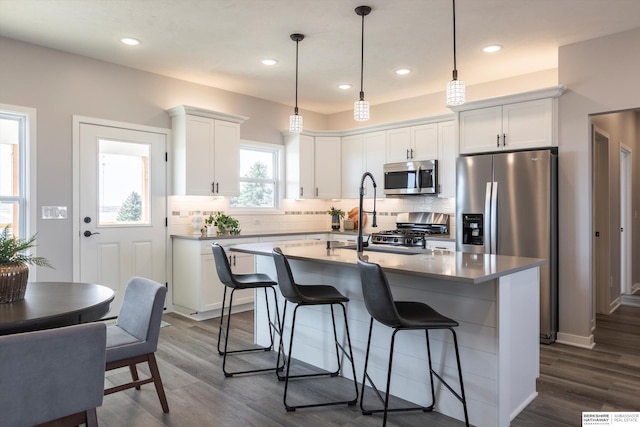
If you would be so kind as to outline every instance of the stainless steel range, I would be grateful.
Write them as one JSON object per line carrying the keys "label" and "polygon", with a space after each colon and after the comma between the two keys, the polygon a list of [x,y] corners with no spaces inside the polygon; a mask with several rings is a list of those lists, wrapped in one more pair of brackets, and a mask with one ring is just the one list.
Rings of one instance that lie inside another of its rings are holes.
{"label": "stainless steel range", "polygon": [[449,215],[441,213],[421,212],[399,213],[396,218],[396,229],[387,231],[378,232],[371,235],[371,243],[377,244],[426,248],[426,241],[430,235],[449,235]]}

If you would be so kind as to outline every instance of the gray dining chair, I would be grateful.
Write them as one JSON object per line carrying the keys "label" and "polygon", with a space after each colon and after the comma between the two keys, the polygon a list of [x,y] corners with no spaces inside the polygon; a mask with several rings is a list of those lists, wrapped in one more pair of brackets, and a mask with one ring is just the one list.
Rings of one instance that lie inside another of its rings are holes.
{"label": "gray dining chair", "polygon": [[[166,414],[169,410],[166,397],[155,356],[157,348],[164,304],[167,291],[165,286],[152,280],[140,277],[132,277],[129,281],[126,288],[122,306],[115,325],[107,327],[106,348],[106,371],[129,366],[132,381],[124,384],[113,386],[103,391],[105,395],[132,388],[139,390],[141,385],[153,382],[163,410]],[[149,378],[140,379],[137,370],[137,365],[146,362],[151,373]]]}
{"label": "gray dining chair", "polygon": [[7,426],[76,426],[83,423],[90,427],[98,426],[96,407],[101,406],[103,401],[105,361],[106,327],[103,323],[92,323],[47,330],[0,336],[0,425]]}

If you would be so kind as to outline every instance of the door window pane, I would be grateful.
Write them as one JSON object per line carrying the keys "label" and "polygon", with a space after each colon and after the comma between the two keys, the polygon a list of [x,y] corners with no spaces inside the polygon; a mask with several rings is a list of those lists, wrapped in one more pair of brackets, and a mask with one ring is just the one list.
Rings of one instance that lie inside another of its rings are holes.
{"label": "door window pane", "polygon": [[150,199],[149,160],[150,148],[147,144],[143,144],[101,139],[99,143],[98,206],[99,226],[118,225],[150,225]]}

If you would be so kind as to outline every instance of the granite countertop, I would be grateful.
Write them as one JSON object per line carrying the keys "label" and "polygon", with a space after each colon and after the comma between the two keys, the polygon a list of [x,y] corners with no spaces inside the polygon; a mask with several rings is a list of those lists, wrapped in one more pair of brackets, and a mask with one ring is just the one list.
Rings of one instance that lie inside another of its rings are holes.
{"label": "granite countertop", "polygon": [[[438,250],[406,251],[402,253],[379,252],[365,248],[364,253],[370,262],[378,263],[386,272],[394,272],[415,275],[437,279],[473,284],[478,284],[513,273],[542,265],[547,261],[543,259],[495,255],[489,254],[475,254]],[[259,255],[271,256],[273,247],[279,247],[288,258],[330,264],[339,264],[356,266],[357,258],[357,253],[351,244],[344,242],[332,242],[313,240],[294,240],[284,241],[233,245],[228,250]],[[330,248],[326,249],[329,242]]]}

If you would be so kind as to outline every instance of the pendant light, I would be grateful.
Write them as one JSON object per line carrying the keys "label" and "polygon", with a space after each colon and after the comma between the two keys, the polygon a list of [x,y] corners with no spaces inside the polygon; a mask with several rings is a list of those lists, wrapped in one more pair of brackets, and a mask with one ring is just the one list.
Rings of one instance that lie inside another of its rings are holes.
{"label": "pendant light", "polygon": [[458,80],[456,64],[456,36],[455,13],[455,0],[452,0],[453,4],[453,50],[454,66],[452,74],[452,80],[447,85],[446,98],[447,106],[455,106],[465,104],[465,84],[463,80]]}
{"label": "pendant light", "polygon": [[367,6],[360,6],[355,9],[356,14],[362,17],[361,57],[361,87],[359,100],[354,103],[354,119],[357,121],[369,121],[369,102],[364,99],[363,84],[363,72],[364,50],[364,17],[371,12],[371,7]]}
{"label": "pendant light", "polygon": [[290,116],[289,125],[289,131],[293,133],[301,133],[303,128],[303,118],[298,112],[298,43],[304,39],[304,34],[290,34],[291,39],[296,42],[296,67],[295,90],[295,103],[294,114]]}

